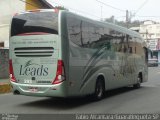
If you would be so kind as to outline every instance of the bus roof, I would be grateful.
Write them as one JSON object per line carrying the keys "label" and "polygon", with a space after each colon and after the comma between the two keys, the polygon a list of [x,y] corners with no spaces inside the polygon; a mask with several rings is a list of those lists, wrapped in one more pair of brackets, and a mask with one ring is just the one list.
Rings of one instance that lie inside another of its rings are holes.
{"label": "bus roof", "polygon": [[[101,25],[106,26],[110,28],[119,32],[121,32],[125,34],[127,34],[133,37],[140,38],[138,39],[143,40],[140,42],[144,42],[143,38],[141,37],[139,33],[136,32],[126,28],[112,23],[100,21],[91,19],[77,14],[70,12],[66,10],[62,10],[58,11],[58,13],[63,14],[61,15],[65,14],[71,14],[75,16],[80,18],[81,19],[86,21],[95,23],[96,21],[96,24]],[[57,13],[57,12],[56,10],[52,9],[37,9],[37,10],[22,12],[19,14],[23,14],[35,12],[53,12]]]}
{"label": "bus roof", "polygon": [[60,10],[61,14],[71,14],[77,16],[75,17],[80,17],[82,19],[87,20],[85,21],[95,22],[100,25],[103,25],[116,30],[119,32],[121,32],[129,35],[133,37],[138,37],[136,38],[142,39],[142,38],[139,33],[136,32],[126,28],[112,23],[99,21],[98,20],[94,20],[80,15],[67,11],[63,11],[65,10],[61,11]]}

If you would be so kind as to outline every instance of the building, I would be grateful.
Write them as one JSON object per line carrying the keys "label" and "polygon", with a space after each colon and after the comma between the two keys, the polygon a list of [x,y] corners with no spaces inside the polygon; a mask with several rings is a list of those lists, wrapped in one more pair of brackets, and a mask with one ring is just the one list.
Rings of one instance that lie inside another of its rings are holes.
{"label": "building", "polygon": [[43,8],[54,8],[45,0],[0,0],[0,9],[1,13],[0,14],[0,69],[0,79],[3,78],[8,78],[9,76],[9,63],[8,65],[9,57],[9,35],[11,19],[16,13],[22,12],[26,10],[31,10]]}
{"label": "building", "polygon": [[25,9],[25,3],[18,0],[0,0],[0,12],[1,10],[0,19],[0,47],[2,48],[6,47],[4,48],[8,48],[9,46],[9,28],[11,19],[14,14],[18,12],[26,10]]}
{"label": "building", "polygon": [[42,9],[49,8],[55,8],[52,5],[45,0],[0,0],[0,12],[1,10],[0,19],[0,48],[9,48],[9,30],[11,19],[12,18],[14,14],[25,11],[26,10],[30,10],[44,8]]}
{"label": "building", "polygon": [[152,58],[154,56],[155,58],[155,56],[157,57],[159,62],[160,62],[160,23],[154,22],[156,21],[147,20],[143,22],[144,23],[139,26],[141,27],[135,27],[131,28],[131,29],[140,33],[140,34],[144,39],[147,43],[148,48],[152,51],[152,55],[148,57]]}
{"label": "building", "polygon": [[151,57],[155,56],[157,57],[159,62],[160,62],[160,23],[158,23],[154,21],[148,20],[149,21],[144,21],[144,23],[140,25],[139,33],[141,34],[141,35],[145,40],[147,42],[148,48],[152,50],[153,55]]}

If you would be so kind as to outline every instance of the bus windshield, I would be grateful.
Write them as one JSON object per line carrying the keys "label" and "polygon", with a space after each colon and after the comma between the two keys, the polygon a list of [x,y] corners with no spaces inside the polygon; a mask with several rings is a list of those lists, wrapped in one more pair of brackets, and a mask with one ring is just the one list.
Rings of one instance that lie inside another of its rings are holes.
{"label": "bus windshield", "polygon": [[11,36],[22,35],[20,34],[31,33],[39,32],[41,33],[58,34],[58,14],[57,14],[53,12],[36,12],[34,13],[23,14],[16,16],[14,16],[13,20],[12,18],[11,32]]}

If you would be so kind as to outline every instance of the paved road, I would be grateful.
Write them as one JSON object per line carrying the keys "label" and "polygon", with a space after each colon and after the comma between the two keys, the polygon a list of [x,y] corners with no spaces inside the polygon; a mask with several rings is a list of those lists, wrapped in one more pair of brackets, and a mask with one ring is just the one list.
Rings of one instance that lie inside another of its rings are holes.
{"label": "paved road", "polygon": [[151,67],[153,68],[149,68],[149,80],[147,83],[143,83],[141,89],[123,88],[119,89],[110,91],[108,92],[108,96],[104,99],[98,102],[92,102],[87,98],[64,99],[58,99],[37,97],[21,96],[20,95],[4,94],[0,95],[0,113],[13,113],[17,114],[22,113],[40,114],[41,113],[45,114],[60,113],[91,113],[160,113],[160,78],[159,80],[160,72],[160,67]]}

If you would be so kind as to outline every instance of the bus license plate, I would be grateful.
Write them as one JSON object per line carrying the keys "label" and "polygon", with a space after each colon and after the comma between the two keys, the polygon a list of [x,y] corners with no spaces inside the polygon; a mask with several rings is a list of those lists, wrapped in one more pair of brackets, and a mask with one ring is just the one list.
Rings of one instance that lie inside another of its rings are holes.
{"label": "bus license plate", "polygon": [[30,90],[28,91],[33,92],[38,92],[38,88],[34,87],[28,89]]}

